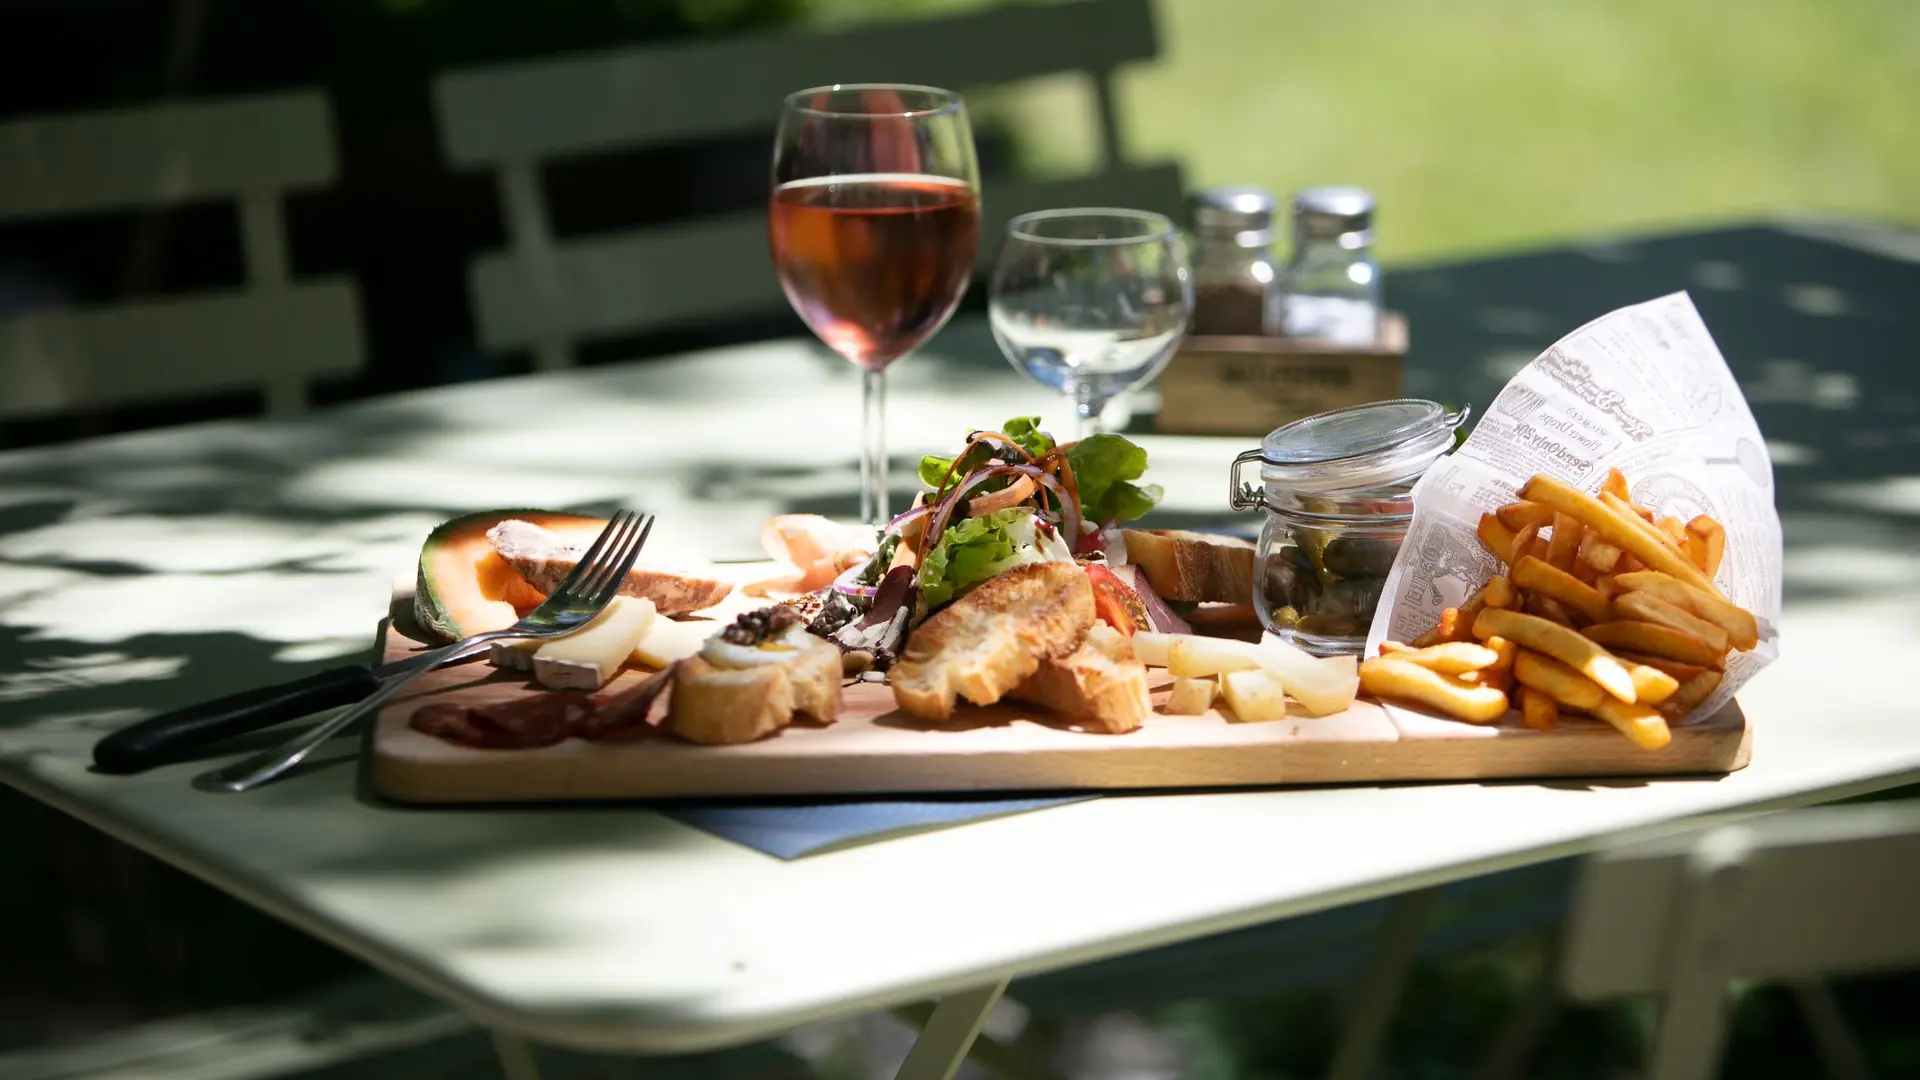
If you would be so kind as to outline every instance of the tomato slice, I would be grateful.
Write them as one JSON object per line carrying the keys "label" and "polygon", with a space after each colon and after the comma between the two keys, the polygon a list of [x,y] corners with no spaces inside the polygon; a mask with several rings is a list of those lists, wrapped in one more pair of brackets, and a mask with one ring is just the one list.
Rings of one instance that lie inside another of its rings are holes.
{"label": "tomato slice", "polygon": [[1107,567],[1100,564],[1090,564],[1085,567],[1093,589],[1096,616],[1129,638],[1137,631],[1152,629],[1146,606],[1142,598]]}

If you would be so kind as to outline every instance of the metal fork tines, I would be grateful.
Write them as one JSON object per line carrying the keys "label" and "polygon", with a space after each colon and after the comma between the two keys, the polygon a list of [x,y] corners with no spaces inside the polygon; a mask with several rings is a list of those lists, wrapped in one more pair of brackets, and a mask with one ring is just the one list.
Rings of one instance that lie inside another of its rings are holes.
{"label": "metal fork tines", "polygon": [[304,760],[313,750],[376,709],[422,674],[479,651],[500,640],[555,637],[583,627],[610,604],[634,564],[651,531],[655,518],[622,510],[616,513],[573,569],[543,603],[507,629],[474,635],[429,654],[427,662],[410,674],[387,683],[364,700],[279,747],[198,776],[193,782],[196,789],[214,792],[244,792],[281,776]]}

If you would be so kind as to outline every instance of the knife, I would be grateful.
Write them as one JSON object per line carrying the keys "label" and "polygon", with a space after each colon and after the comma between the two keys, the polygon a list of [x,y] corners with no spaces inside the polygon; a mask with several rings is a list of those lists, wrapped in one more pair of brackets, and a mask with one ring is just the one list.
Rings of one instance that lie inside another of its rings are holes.
{"label": "knife", "polygon": [[[134,724],[101,738],[92,751],[97,770],[114,774],[136,773],[166,763],[183,751],[363,700],[386,682],[432,663],[429,655],[377,665],[346,665],[278,685],[250,690],[178,709]],[[443,666],[455,666],[485,658],[485,651],[446,662]]]}

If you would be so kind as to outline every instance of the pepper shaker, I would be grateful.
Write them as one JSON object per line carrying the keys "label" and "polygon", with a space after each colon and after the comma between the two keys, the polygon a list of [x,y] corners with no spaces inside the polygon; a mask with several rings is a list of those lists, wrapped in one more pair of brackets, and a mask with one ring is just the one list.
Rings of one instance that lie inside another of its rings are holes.
{"label": "pepper shaker", "polygon": [[1280,267],[1271,250],[1276,199],[1267,189],[1250,186],[1224,186],[1201,190],[1191,199],[1190,214],[1196,243],[1193,251],[1194,309],[1189,333],[1196,335],[1268,336],[1280,332]]}

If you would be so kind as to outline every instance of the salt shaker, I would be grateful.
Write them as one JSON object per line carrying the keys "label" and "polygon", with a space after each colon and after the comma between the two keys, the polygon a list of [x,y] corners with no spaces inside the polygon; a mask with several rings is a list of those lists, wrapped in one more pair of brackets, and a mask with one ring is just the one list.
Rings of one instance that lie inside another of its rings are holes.
{"label": "salt shaker", "polygon": [[1297,193],[1292,202],[1293,250],[1283,278],[1283,335],[1361,347],[1373,345],[1378,337],[1381,305],[1380,272],[1372,251],[1374,198],[1368,191],[1354,186],[1315,187]]}
{"label": "salt shaker", "polygon": [[1192,259],[1194,310],[1189,333],[1196,335],[1273,335],[1279,332],[1280,318],[1279,295],[1280,267],[1271,250],[1276,199],[1270,191],[1249,185],[1206,188],[1193,197],[1190,210],[1195,239]]}

